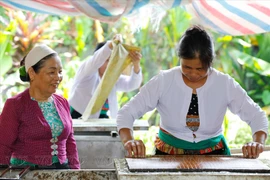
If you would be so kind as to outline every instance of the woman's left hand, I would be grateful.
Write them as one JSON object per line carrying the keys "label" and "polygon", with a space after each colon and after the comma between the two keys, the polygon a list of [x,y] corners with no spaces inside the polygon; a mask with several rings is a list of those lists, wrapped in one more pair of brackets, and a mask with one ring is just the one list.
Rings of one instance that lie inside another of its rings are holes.
{"label": "woman's left hand", "polygon": [[258,158],[260,154],[261,153],[262,153],[264,149],[264,145],[260,143],[256,142],[248,142],[250,143],[245,143],[247,144],[243,145],[242,149],[243,155],[245,158]]}
{"label": "woman's left hand", "polygon": [[140,69],[140,60],[142,56],[140,52],[136,51],[132,51],[129,53],[129,57],[130,56],[134,67],[134,71],[135,73],[139,73]]}

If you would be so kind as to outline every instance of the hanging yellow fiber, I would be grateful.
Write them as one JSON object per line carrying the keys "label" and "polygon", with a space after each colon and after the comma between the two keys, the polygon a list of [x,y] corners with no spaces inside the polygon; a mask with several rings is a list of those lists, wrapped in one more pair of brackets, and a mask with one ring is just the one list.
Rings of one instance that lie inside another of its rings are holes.
{"label": "hanging yellow fiber", "polygon": [[140,48],[138,47],[122,44],[117,41],[118,42],[113,42],[113,47],[112,54],[111,54],[107,68],[93,96],[87,106],[85,111],[82,116],[83,121],[84,120],[88,120],[89,116],[96,113],[101,110],[102,107],[109,95],[111,91],[124,69],[131,63],[131,59],[129,55],[129,52],[134,51],[140,51]]}

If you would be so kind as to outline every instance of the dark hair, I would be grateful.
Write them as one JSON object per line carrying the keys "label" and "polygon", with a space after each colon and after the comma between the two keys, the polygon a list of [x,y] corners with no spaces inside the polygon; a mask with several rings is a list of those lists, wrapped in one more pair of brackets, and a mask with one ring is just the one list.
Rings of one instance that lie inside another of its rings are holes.
{"label": "dark hair", "polygon": [[97,44],[95,49],[94,52],[95,52],[105,45],[107,42],[108,41],[103,41],[105,42],[101,42]]}
{"label": "dark hair", "polygon": [[[44,68],[45,61],[46,61],[51,58],[56,56],[57,54],[55,53],[51,53],[53,54],[50,54],[46,56],[39,61],[34,65],[32,67],[35,72],[38,73],[43,66]],[[23,77],[20,73],[20,79],[25,82],[30,82],[30,78],[28,73],[26,71],[26,75],[24,76]],[[25,66],[25,59],[27,55],[21,60],[20,65],[21,66]]]}
{"label": "dark hair", "polygon": [[177,53],[179,58],[184,59],[190,59],[199,58],[202,64],[203,68],[208,69],[212,64],[214,57],[215,57],[214,48],[213,42],[210,36],[206,31],[201,28],[197,26],[193,26],[185,31],[185,32],[182,36],[179,43]]}

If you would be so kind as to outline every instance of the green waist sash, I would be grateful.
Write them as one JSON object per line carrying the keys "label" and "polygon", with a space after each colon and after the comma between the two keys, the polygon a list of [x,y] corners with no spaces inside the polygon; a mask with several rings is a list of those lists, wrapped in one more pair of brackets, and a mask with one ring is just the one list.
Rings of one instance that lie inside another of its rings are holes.
{"label": "green waist sash", "polygon": [[[17,158],[13,158],[13,156],[10,160],[11,165],[20,166],[27,165],[31,166],[35,166],[36,164],[31,163]],[[52,163],[58,163],[59,161],[58,157],[57,156],[53,156],[52,159]]]}
{"label": "green waist sash", "polygon": [[73,114],[71,113],[75,110],[74,109],[71,105],[70,108],[70,114]]}
{"label": "green waist sash", "polygon": [[213,147],[219,143],[221,141],[222,141],[225,151],[225,155],[231,155],[230,152],[229,148],[223,135],[220,135],[216,137],[198,142],[199,143],[185,141],[177,138],[169,134],[165,133],[161,130],[159,130],[159,134],[158,135],[161,140],[167,144],[176,148],[190,150],[200,150]]}

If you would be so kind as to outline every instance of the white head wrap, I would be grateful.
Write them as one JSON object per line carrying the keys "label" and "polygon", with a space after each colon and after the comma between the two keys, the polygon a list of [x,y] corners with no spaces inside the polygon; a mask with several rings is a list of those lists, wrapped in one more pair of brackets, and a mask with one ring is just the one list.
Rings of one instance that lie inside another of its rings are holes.
{"label": "white head wrap", "polygon": [[33,48],[27,55],[25,59],[25,69],[27,73],[28,71],[28,69],[37,63],[42,59],[47,56],[53,53],[54,53],[58,54],[56,52],[46,45],[42,44],[43,45],[38,45]]}

